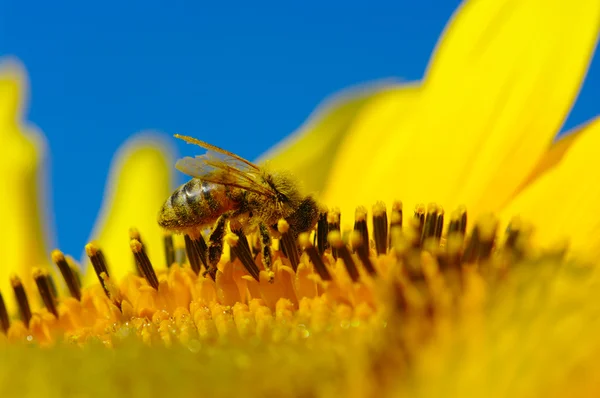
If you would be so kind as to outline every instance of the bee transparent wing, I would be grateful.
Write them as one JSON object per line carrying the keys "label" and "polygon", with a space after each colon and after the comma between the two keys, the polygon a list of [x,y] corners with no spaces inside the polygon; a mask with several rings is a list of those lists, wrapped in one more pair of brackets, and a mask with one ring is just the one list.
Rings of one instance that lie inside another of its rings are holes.
{"label": "bee transparent wing", "polygon": [[227,154],[210,151],[205,155],[193,157],[186,157],[177,161],[176,168],[180,171],[192,177],[198,178],[204,181],[218,184],[231,186],[239,188],[269,197],[276,195],[276,193],[260,182],[260,169],[250,163],[242,162],[236,157],[232,157]]}

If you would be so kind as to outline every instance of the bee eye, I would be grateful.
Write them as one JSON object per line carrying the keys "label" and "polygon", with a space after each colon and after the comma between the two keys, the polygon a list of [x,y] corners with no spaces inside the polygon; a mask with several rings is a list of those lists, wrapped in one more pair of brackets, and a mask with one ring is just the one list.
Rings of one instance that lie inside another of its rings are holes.
{"label": "bee eye", "polygon": [[251,210],[248,215],[250,219],[252,216],[253,218],[253,214]]}

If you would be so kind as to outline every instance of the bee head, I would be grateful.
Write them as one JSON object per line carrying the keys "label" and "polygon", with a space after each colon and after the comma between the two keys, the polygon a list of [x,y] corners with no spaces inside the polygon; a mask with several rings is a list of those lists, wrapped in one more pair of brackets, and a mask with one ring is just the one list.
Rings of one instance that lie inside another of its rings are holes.
{"label": "bee head", "polygon": [[316,201],[311,196],[307,196],[302,200],[297,208],[287,219],[287,220],[292,228],[296,233],[308,232],[316,225],[319,215],[319,207]]}

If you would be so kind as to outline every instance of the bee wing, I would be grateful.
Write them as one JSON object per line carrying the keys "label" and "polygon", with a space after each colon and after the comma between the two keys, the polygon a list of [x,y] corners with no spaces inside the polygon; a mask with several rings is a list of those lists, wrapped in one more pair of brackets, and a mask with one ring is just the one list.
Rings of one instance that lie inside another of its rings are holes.
{"label": "bee wing", "polygon": [[230,152],[196,139],[190,137],[175,135],[189,143],[198,145],[209,150],[205,155],[193,157],[186,157],[177,161],[176,168],[187,175],[201,179],[204,181],[241,188],[267,197],[271,197],[278,194],[260,181],[260,168],[252,163]]}
{"label": "bee wing", "polygon": [[192,177],[198,178],[204,181],[222,185],[232,186],[256,193],[268,197],[273,197],[277,193],[259,182],[259,175],[260,169],[256,170],[236,161],[236,159],[217,157],[211,152],[205,155],[193,157],[186,157],[181,159],[176,162],[176,168],[180,171]]}

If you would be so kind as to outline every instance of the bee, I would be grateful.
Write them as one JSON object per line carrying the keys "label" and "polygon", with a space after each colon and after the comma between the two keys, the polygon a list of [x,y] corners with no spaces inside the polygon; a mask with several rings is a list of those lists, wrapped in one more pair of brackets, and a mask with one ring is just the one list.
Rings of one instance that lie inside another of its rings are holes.
{"label": "bee", "polygon": [[200,229],[212,226],[208,248],[208,272],[214,272],[222,252],[222,244],[227,222],[235,221],[245,234],[259,232],[264,265],[269,269],[271,265],[271,236],[278,237],[277,222],[283,218],[288,222],[293,237],[313,229],[319,217],[319,207],[313,196],[301,194],[293,177],[285,171],[269,171],[239,156],[210,144],[187,136],[174,135],[178,138],[206,149],[207,153],[200,156],[183,158],[176,162],[176,169],[194,178],[175,190],[162,206],[158,216],[158,224],[164,229],[179,233],[193,234]]}

